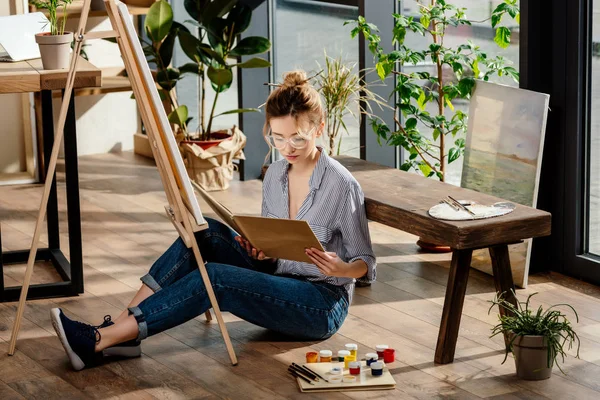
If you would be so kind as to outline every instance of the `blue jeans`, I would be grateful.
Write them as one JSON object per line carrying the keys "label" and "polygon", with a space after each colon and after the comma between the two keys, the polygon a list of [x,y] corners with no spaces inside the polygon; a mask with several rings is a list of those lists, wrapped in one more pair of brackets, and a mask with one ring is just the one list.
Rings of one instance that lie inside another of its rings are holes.
{"label": "blue jeans", "polygon": [[[229,312],[253,324],[303,340],[316,340],[328,338],[340,328],[347,314],[348,308],[347,292],[344,288],[321,282],[311,282],[301,278],[274,275],[275,262],[253,260],[235,240],[236,233],[219,221],[208,219],[209,228],[195,234],[213,288],[221,310]],[[155,292],[138,305],[128,309],[138,322],[140,340],[181,324],[207,311],[211,305],[193,253],[180,238],[154,263],[147,275],[140,280]]]}

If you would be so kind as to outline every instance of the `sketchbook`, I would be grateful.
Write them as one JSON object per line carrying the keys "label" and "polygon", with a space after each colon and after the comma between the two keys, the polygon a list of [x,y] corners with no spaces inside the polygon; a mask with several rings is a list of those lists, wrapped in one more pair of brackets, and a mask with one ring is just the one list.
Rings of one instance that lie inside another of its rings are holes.
{"label": "sketchbook", "polygon": [[194,182],[192,182],[197,191],[206,202],[221,219],[234,230],[249,241],[254,248],[262,250],[267,257],[276,258],[312,263],[311,259],[304,253],[306,248],[314,248],[325,251],[321,244],[306,221],[242,215],[235,215],[226,207],[215,199],[207,192]]}

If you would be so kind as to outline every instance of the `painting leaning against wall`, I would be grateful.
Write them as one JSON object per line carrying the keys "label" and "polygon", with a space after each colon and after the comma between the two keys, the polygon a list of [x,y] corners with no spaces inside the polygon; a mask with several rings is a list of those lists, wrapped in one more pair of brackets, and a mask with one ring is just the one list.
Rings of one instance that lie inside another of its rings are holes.
{"label": "painting leaning against wall", "polygon": [[[549,100],[549,95],[477,80],[475,90],[470,103],[469,118],[463,165],[461,186],[527,206],[536,207],[546,122]],[[531,248],[531,239],[509,247],[513,278],[516,286],[526,288]],[[472,267],[491,274],[491,260],[487,250],[478,250],[473,252]]]}

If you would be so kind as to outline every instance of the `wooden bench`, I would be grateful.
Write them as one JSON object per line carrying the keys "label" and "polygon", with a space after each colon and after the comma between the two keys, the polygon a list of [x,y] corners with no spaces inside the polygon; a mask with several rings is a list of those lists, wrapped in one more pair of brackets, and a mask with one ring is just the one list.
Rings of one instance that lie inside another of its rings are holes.
{"label": "wooden bench", "polygon": [[435,356],[435,363],[444,364],[453,362],[472,254],[475,249],[488,248],[490,253],[496,290],[509,294],[505,297],[515,305],[517,301],[511,293],[514,287],[507,244],[516,243],[524,239],[551,235],[551,213],[520,205],[511,213],[504,216],[487,219],[464,221],[447,221],[434,219],[428,215],[428,210],[448,195],[458,199],[470,199],[482,204],[491,204],[505,200],[471,190],[458,187],[414,174],[383,166],[351,157],[341,156],[335,158],[352,173],[363,189],[368,219],[387,225],[418,236],[426,241],[450,246],[453,250],[452,258]]}

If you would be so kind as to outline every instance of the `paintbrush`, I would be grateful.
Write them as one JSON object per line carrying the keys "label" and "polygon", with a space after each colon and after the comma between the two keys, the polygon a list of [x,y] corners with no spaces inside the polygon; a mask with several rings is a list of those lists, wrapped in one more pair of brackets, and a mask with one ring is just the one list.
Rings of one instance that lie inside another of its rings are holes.
{"label": "paintbrush", "polygon": [[302,375],[294,369],[291,368],[291,366],[288,370],[289,373],[295,377],[299,378],[303,380],[312,385],[314,385],[314,383],[310,380],[304,376]]}
{"label": "paintbrush", "polygon": [[474,213],[459,202],[450,196],[448,195],[447,197],[457,206],[468,213],[473,216],[476,216],[476,214]]}

